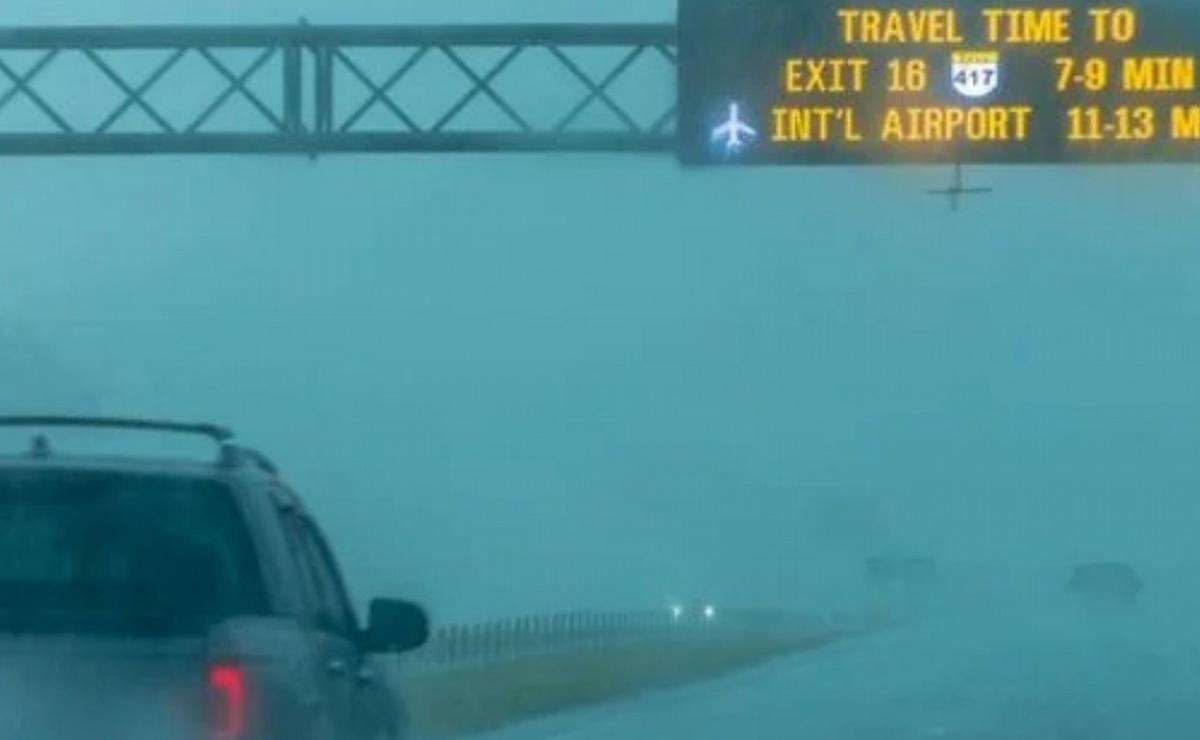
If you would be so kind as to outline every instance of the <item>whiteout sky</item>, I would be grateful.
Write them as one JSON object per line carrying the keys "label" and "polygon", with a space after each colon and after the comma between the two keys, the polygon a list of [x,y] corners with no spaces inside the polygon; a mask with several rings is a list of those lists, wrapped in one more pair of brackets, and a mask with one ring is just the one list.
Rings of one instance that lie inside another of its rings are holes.
{"label": "whiteout sky", "polygon": [[[1017,572],[1053,585],[1077,559],[1129,559],[1163,580],[1200,559],[1197,542],[1200,223],[1195,217],[1196,168],[970,168],[967,174],[998,189],[954,214],[920,192],[949,176],[942,167],[682,171],[669,156],[376,155],[323,157],[32,158],[0,160],[0,322],[53,352],[56,372],[10,369],[8,408],[87,406],[107,412],[209,419],[228,423],[279,458],[344,552],[356,595],[418,595],[446,619],[576,607],[622,607],[690,597],[797,606],[829,603],[855,584],[862,556],[878,550],[931,553],[951,564]],[[673,8],[661,2],[343,2],[50,3],[21,0],[0,7],[0,23],[290,23],[303,14],[314,22],[668,21]]]}

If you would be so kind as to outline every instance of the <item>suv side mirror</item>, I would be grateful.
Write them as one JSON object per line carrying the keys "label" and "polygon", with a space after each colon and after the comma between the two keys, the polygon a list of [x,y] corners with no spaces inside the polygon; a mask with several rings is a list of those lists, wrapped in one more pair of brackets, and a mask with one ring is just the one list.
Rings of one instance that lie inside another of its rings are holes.
{"label": "suv side mirror", "polygon": [[363,632],[363,650],[368,653],[403,652],[413,650],[425,644],[429,636],[429,621],[425,610],[417,604],[399,600],[383,599],[373,599],[370,603],[367,629]]}

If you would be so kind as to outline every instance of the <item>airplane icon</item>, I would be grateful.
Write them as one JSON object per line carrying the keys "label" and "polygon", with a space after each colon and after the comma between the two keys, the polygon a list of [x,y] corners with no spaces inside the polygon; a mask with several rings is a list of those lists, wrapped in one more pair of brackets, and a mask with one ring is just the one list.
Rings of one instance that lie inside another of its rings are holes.
{"label": "airplane icon", "polygon": [[726,155],[735,153],[747,145],[757,136],[757,132],[751,127],[740,119],[739,107],[738,103],[731,103],[729,109],[729,119],[713,129],[711,137],[714,143],[723,143]]}

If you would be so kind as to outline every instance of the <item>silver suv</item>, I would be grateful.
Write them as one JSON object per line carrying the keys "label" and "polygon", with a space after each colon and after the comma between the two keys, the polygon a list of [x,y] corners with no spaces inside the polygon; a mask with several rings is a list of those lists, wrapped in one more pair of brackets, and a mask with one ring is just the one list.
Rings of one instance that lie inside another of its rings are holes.
{"label": "silver suv", "polygon": [[[379,657],[419,647],[427,639],[428,623],[423,609],[406,601],[372,600],[367,628],[360,629],[332,552],[315,521],[264,455],[234,444],[230,433],[220,427],[126,420],[44,417],[0,417],[0,427],[28,427],[33,434],[27,452],[0,457],[0,737],[39,740],[118,738],[125,740],[385,740],[405,737],[404,707]],[[191,462],[63,455],[55,448],[53,435],[64,426],[207,435],[219,445],[216,460]]]}

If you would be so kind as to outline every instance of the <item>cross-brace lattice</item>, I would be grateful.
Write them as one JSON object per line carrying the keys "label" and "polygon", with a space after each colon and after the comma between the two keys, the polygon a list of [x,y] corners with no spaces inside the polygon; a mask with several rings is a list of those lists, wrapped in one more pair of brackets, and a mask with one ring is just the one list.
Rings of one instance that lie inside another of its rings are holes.
{"label": "cross-brace lattice", "polygon": [[[674,27],[665,25],[402,26],[301,26],[290,27],[100,27],[0,29],[0,154],[111,153],[408,151],[648,151],[670,149],[674,141],[676,52]],[[467,86],[432,114],[417,115],[413,109],[427,108],[431,83],[403,85],[417,69],[436,63],[446,88]],[[554,66],[566,95],[539,95],[545,80],[513,68],[519,59],[528,66],[534,56],[541,72]],[[116,58],[128,52],[161,54],[149,68],[130,73]],[[583,63],[583,49],[607,49],[609,61],[598,70]],[[618,83],[637,74],[640,101],[619,95]],[[365,51],[383,51],[390,62],[382,72],[360,58]],[[467,113],[485,103],[499,117],[482,126]],[[483,48],[494,52],[493,60],[481,64],[471,56]],[[100,103],[91,100],[102,87],[112,95]],[[76,103],[86,97],[97,110],[84,110]],[[218,88],[195,83],[205,73]],[[33,58],[25,65],[13,58],[24,54]],[[66,68],[49,80],[48,70]]]}

